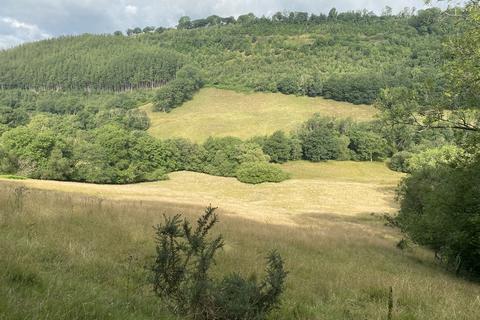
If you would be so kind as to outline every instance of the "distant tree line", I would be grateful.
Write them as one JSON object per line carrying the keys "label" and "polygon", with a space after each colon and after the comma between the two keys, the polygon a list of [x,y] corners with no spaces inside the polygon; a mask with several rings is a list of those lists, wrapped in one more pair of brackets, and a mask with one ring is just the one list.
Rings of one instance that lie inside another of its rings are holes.
{"label": "distant tree line", "polygon": [[[290,12],[286,11],[282,12],[277,12],[269,17],[263,16],[258,18],[252,13],[241,15],[236,19],[232,16],[226,17],[221,17],[216,15],[212,15],[206,18],[192,20],[189,16],[184,16],[179,19],[177,29],[192,29],[235,24],[274,23],[301,24],[317,24],[332,21],[352,22],[371,21],[377,19],[385,19],[394,17],[393,11],[391,7],[386,6],[379,17],[373,11],[363,10],[340,12],[335,8],[330,9],[328,13],[312,14],[305,12],[294,11]],[[416,13],[414,8],[406,8],[395,16],[399,18],[408,18],[411,24],[420,28],[424,26],[428,28],[429,24],[433,24],[440,14],[441,10],[436,8],[421,10]],[[153,32],[155,28],[151,27],[146,31],[143,28],[143,32]],[[136,28],[137,33],[141,33],[142,28]]]}

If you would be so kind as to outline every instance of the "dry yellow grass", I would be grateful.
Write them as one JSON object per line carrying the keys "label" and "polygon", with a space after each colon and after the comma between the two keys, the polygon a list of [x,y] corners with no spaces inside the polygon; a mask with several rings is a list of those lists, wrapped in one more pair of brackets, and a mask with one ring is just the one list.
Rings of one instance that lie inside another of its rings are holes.
{"label": "dry yellow grass", "polygon": [[281,165],[282,169],[290,174],[293,179],[315,179],[330,180],[340,182],[357,182],[374,183],[392,185],[396,185],[403,174],[388,169],[385,163],[381,162],[365,162],[343,161],[331,161],[319,163],[315,163],[306,161],[293,161]]}
{"label": "dry yellow grass", "polygon": [[[0,251],[4,259],[0,259],[0,318],[13,319],[117,319],[122,320],[145,319],[181,319],[167,314],[162,303],[153,295],[147,281],[145,266],[150,264],[155,251],[152,226],[162,221],[162,214],[184,213],[189,219],[196,219],[213,193],[224,194],[220,187],[239,187],[241,193],[246,190],[235,182],[211,177],[212,189],[203,200],[196,189],[210,180],[205,176],[177,172],[171,181],[145,185],[120,187],[121,194],[116,187],[27,181],[0,181]],[[234,217],[221,210],[218,231],[226,237],[226,247],[219,255],[212,275],[225,275],[236,271],[246,276],[263,271],[265,254],[274,247],[284,258],[289,272],[282,306],[268,319],[291,320],[387,319],[389,286],[393,287],[393,319],[444,320],[458,319],[471,320],[478,319],[480,288],[476,283],[465,281],[446,272],[435,263],[432,252],[418,247],[407,251],[400,251],[395,246],[401,236],[397,231],[386,226],[376,217],[358,217],[322,214],[323,210],[302,214],[294,207],[290,216],[279,215],[279,219],[289,218],[295,225],[268,224],[241,218],[260,214],[258,199],[245,204],[245,212]],[[184,194],[191,191],[198,202],[195,206],[151,201],[121,199],[137,192],[144,194],[179,191],[183,182],[187,182]],[[344,182],[352,177],[336,172],[340,185],[333,185],[337,196],[350,192],[350,201],[362,197],[352,185],[368,186],[370,183]],[[309,178],[289,182],[309,183],[312,188],[329,181],[314,177],[314,168],[309,168]],[[333,175],[333,164],[319,164],[319,171]],[[372,197],[372,205],[377,211],[383,207],[382,202]],[[75,190],[104,196],[100,197],[70,192]],[[302,195],[282,195],[278,197],[296,198]],[[34,188],[18,188],[23,183],[29,184]],[[270,195],[260,194],[259,198],[269,199]],[[48,187],[65,191],[47,191]],[[372,183],[379,188],[387,185]],[[253,190],[269,187],[265,185]]]}
{"label": "dry yellow grass", "polygon": [[66,182],[28,180],[17,182],[32,188],[85,193],[111,199],[153,201],[193,205],[210,203],[215,206],[219,206],[231,214],[238,214],[243,217],[267,223],[295,225],[299,216],[321,214],[348,216],[355,216],[373,213],[392,213],[397,209],[394,200],[394,189],[402,175],[391,171],[382,163],[329,162],[325,163],[292,162],[281,166],[292,174],[292,179],[278,184],[270,183],[258,185],[244,184],[233,178],[216,177],[198,173],[186,172],[171,173],[168,181],[130,185],[96,185]]}
{"label": "dry yellow grass", "polygon": [[151,112],[151,105],[147,105],[142,108],[148,113],[151,120],[150,134],[156,137],[163,138],[179,137],[201,142],[210,136],[233,136],[246,139],[256,135],[265,135],[281,129],[287,132],[293,130],[315,113],[340,118],[350,118],[360,121],[371,120],[377,112],[373,107],[364,105],[355,105],[348,103],[316,98],[289,96],[277,93],[239,93],[234,91],[211,88],[204,88],[190,101],[169,113]]}

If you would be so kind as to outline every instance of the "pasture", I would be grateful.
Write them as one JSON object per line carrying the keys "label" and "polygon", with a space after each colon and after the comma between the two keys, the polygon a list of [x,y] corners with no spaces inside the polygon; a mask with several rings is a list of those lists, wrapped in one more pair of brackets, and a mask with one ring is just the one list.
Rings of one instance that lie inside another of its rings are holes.
{"label": "pasture", "polygon": [[196,142],[202,142],[210,136],[220,137],[225,136],[233,136],[245,139],[258,135],[265,135],[270,134],[277,130],[288,132],[295,129],[314,114],[319,113],[324,116],[330,116],[338,118],[350,118],[360,121],[371,120],[377,112],[372,106],[360,105],[354,105],[349,103],[323,99],[319,97],[315,98],[291,96],[275,93],[248,93],[212,88],[204,88],[193,99],[168,113],[151,111],[151,104],[142,107],[147,113],[151,121],[149,132],[154,136],[160,138],[186,138]]}

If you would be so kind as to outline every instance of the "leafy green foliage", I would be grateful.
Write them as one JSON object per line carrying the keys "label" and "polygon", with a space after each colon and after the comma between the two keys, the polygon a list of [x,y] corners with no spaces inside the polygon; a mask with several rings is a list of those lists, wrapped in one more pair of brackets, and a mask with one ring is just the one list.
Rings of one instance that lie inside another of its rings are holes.
{"label": "leafy green foliage", "polygon": [[209,138],[203,145],[206,152],[206,157],[204,170],[207,173],[215,175],[228,176],[235,176],[238,168],[242,163],[249,162],[267,162],[269,159],[258,145],[253,143],[243,143],[239,138],[227,137],[225,138]]}
{"label": "leafy green foliage", "polygon": [[290,160],[297,160],[301,158],[301,147],[299,139],[289,137],[282,131],[277,131],[271,135],[272,136],[267,137],[260,142],[262,146],[262,150],[269,156],[271,161],[277,163],[282,163],[286,162]]}
{"label": "leafy green foliage", "polygon": [[406,173],[410,171],[409,166],[409,160],[412,156],[412,153],[411,153],[407,151],[401,151],[396,153],[395,153],[388,162],[388,164],[389,168],[395,171],[402,172]]}
{"label": "leafy green foliage", "polygon": [[440,166],[451,164],[467,156],[463,149],[453,145],[446,145],[439,148],[428,149],[424,151],[414,154],[408,159],[407,164],[407,172],[412,172],[429,168],[434,169]]}
{"label": "leafy green foliage", "polygon": [[304,159],[315,162],[336,159],[340,156],[340,136],[336,129],[336,124],[333,119],[323,118],[317,116],[306,122],[300,134],[300,138],[302,142],[303,155]]}
{"label": "leafy green foliage", "polygon": [[279,305],[279,299],[284,290],[284,282],[287,274],[284,269],[282,257],[274,251],[269,254],[267,258],[266,278],[259,283],[254,276],[246,279],[236,273],[226,276],[221,279],[214,279],[210,274],[210,268],[214,264],[217,251],[225,246],[222,235],[210,239],[209,234],[218,221],[218,217],[215,212],[216,208],[208,207],[205,212],[198,220],[195,229],[186,219],[182,221],[181,216],[165,217],[164,223],[156,226],[156,259],[152,266],[154,292],[168,304],[174,313],[198,320],[228,320],[232,319],[257,320],[265,319],[269,312]]}
{"label": "leafy green foliage", "polygon": [[[454,130],[458,132],[455,136],[461,143],[466,151],[450,144],[439,148],[428,149],[408,157],[398,156],[395,165],[413,173],[404,182],[400,192],[401,210],[397,219],[402,229],[414,241],[433,249],[438,257],[458,273],[465,272],[476,276],[480,276],[480,228],[478,187],[479,183],[480,162],[478,157],[479,107],[479,69],[475,67],[478,56],[480,22],[480,8],[477,1],[469,1],[465,9],[455,13],[461,18],[456,33],[447,38],[445,45],[446,57],[442,71],[435,80],[440,81],[444,87],[445,94],[438,94],[432,87],[432,78],[424,79],[414,90],[403,87],[384,90],[377,104],[383,112],[383,120],[390,125],[412,125],[421,129]],[[422,33],[435,33],[433,26],[440,12],[431,11],[422,13],[422,21],[413,20],[419,26],[418,31]]]}
{"label": "leafy green foliage", "polygon": [[407,233],[415,242],[429,247],[436,251],[438,256],[451,268],[459,272],[465,272],[480,276],[480,217],[478,209],[480,202],[478,187],[480,183],[480,162],[476,161],[458,166],[447,166],[429,167],[416,171],[404,181],[401,191],[401,210],[397,219],[403,231]]}
{"label": "leafy green foliage", "polygon": [[358,125],[347,133],[350,141],[348,147],[352,152],[352,159],[362,161],[376,161],[383,160],[388,153],[387,140],[380,134],[367,127]]}
{"label": "leafy green foliage", "polygon": [[432,13],[443,29],[451,29],[453,24],[455,32],[447,33],[441,53],[437,58],[441,63],[438,67],[436,72],[428,72],[419,77],[415,86],[393,85],[381,93],[376,104],[382,112],[383,119],[386,123],[394,125],[413,125],[421,128],[450,129],[474,132],[480,131],[479,127],[480,119],[479,111],[480,73],[477,62],[479,57],[477,49],[480,45],[480,8],[477,1],[469,1],[466,8],[453,10],[443,13],[434,10],[423,13],[427,22],[421,22],[429,24],[432,20]]}
{"label": "leafy green foliage", "polygon": [[236,176],[238,180],[245,183],[254,184],[258,184],[266,182],[281,182],[288,179],[289,175],[274,165],[262,162],[246,162],[239,166],[236,172]]}
{"label": "leafy green foliage", "polygon": [[431,9],[421,10],[414,16],[410,17],[408,23],[412,26],[421,34],[429,34],[436,33],[440,32],[439,22],[441,18],[441,10],[437,8],[429,8]]}

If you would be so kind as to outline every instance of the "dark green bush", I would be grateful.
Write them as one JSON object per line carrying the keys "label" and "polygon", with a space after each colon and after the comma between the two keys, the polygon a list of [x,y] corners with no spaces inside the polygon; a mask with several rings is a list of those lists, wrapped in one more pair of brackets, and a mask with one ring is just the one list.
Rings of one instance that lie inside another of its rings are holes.
{"label": "dark green bush", "polygon": [[286,162],[290,160],[296,160],[300,159],[301,155],[301,148],[300,141],[289,137],[282,131],[277,131],[270,136],[261,141],[260,143],[265,154],[269,156],[271,161],[277,163],[282,163]]}
{"label": "dark green bush", "polygon": [[326,119],[310,119],[313,121],[307,123],[301,136],[303,153],[304,159],[315,162],[337,159],[340,153],[340,135],[336,130],[334,121]]}
{"label": "dark green bush", "polygon": [[375,132],[370,128],[362,128],[358,127],[349,132],[348,136],[350,140],[348,147],[352,152],[352,159],[360,161],[376,161],[383,160],[387,155],[387,143],[386,139],[379,134]]}
{"label": "dark green bush", "polygon": [[409,160],[412,156],[413,155],[409,152],[405,151],[400,151],[402,152],[395,153],[388,162],[388,165],[390,169],[395,171],[408,173],[409,171],[410,173],[409,164]]}
{"label": "dark green bush", "polygon": [[440,165],[436,167],[428,167],[413,172],[404,182],[400,191],[401,209],[397,219],[403,231],[415,242],[429,247],[435,251],[437,256],[450,268],[458,273],[463,272],[480,277],[480,195],[478,188],[480,184],[480,158],[472,162],[454,165]]}
{"label": "dark green bush", "polygon": [[248,162],[240,165],[236,172],[236,176],[239,181],[246,183],[253,184],[257,184],[267,182],[281,182],[288,179],[289,175],[281,170],[280,168],[268,163],[260,162]]}

